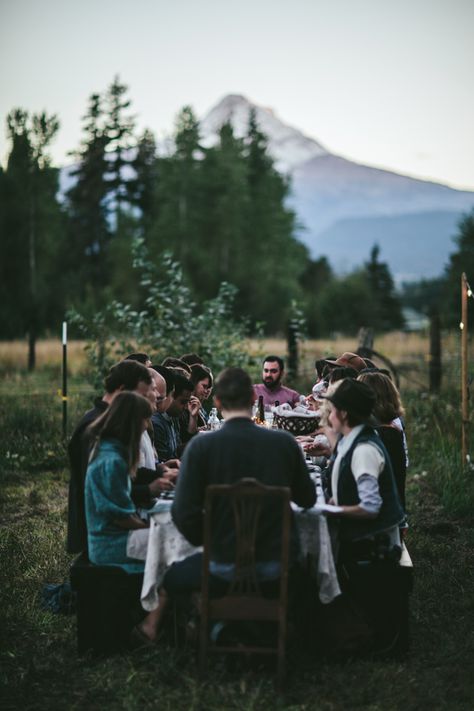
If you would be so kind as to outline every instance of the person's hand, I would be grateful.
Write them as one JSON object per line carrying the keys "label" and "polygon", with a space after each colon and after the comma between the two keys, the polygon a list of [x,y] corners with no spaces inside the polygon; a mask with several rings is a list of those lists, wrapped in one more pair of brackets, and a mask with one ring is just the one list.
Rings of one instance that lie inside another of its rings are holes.
{"label": "person's hand", "polygon": [[304,450],[311,456],[320,456],[329,457],[332,451],[330,443],[326,435],[322,434],[317,434],[315,438],[309,443],[303,445]]}
{"label": "person's hand", "polygon": [[164,462],[164,466],[169,469],[175,469],[179,470],[180,466],[180,460],[176,458],[177,459],[170,459]]}
{"label": "person's hand", "polygon": [[190,398],[188,405],[188,410],[191,417],[195,418],[198,414],[201,406],[201,402],[200,401],[196,396],[192,395]]}
{"label": "person's hand", "polygon": [[164,467],[162,471],[162,477],[170,482],[174,485],[177,480],[178,476],[178,469],[174,468],[170,468]]}
{"label": "person's hand", "polygon": [[319,443],[316,444],[310,443],[303,445],[303,450],[311,456],[317,457],[322,456],[329,458],[331,454],[331,450],[330,446]]}
{"label": "person's hand", "polygon": [[158,496],[164,491],[170,491],[174,489],[174,485],[171,480],[163,476],[156,479],[152,482],[149,485],[150,494],[153,496]]}

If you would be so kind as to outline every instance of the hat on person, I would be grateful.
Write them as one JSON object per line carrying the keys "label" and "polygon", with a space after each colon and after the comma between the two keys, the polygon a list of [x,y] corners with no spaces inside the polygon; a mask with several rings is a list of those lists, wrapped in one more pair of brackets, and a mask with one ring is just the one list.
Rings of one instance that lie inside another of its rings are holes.
{"label": "hat on person", "polygon": [[364,370],[367,366],[363,358],[354,353],[350,352],[344,352],[340,357],[335,360],[326,360],[325,362],[330,365],[333,366],[351,367],[358,371]]}
{"label": "hat on person", "polygon": [[329,395],[323,395],[322,398],[330,401],[338,410],[342,410],[357,416],[361,419],[366,421],[370,420],[375,401],[375,395],[371,388],[363,382],[348,378],[343,380],[334,392]]}

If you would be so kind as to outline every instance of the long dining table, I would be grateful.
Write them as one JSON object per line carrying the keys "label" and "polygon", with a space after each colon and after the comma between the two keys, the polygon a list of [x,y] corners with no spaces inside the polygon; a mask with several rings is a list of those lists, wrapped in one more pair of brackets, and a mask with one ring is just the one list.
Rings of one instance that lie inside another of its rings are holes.
{"label": "long dining table", "polygon": [[[145,561],[144,580],[141,593],[141,602],[144,609],[150,611],[158,607],[158,591],[167,570],[172,564],[202,550],[190,544],[177,529],[171,517],[171,500],[159,499],[149,514],[150,522],[149,529],[143,529],[131,532],[128,539],[127,552],[128,556]],[[314,468],[311,473],[317,491],[317,503],[313,508],[303,509],[292,504],[293,511],[300,542],[300,557],[304,565],[308,566],[310,573],[317,579],[319,599],[324,604],[328,604],[341,593],[337,576],[333,552],[333,547],[327,519],[320,507],[324,500],[318,468]]]}

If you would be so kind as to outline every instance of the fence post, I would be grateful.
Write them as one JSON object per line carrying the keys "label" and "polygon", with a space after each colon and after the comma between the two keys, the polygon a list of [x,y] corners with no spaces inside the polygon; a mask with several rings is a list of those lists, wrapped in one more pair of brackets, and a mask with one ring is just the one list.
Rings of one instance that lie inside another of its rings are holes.
{"label": "fence post", "polygon": [[358,350],[373,350],[374,338],[374,332],[373,328],[369,327],[362,327],[359,329],[358,340]]}
{"label": "fence post", "polygon": [[288,359],[288,365],[287,369],[290,380],[298,377],[298,324],[291,320],[288,323],[287,341]]}
{"label": "fence post", "polygon": [[430,392],[437,392],[440,388],[442,376],[441,349],[441,341],[440,318],[437,310],[434,308],[430,316],[430,344],[429,367],[429,384]]}
{"label": "fence post", "polygon": [[67,323],[63,321],[62,328],[62,429],[63,437],[66,437],[67,433]]}
{"label": "fence post", "polygon": [[461,277],[461,321],[460,325],[461,331],[461,384],[462,406],[462,466],[466,466],[466,461],[468,450],[468,434],[469,414],[468,391],[468,312],[467,304],[468,292],[469,289],[465,272]]}

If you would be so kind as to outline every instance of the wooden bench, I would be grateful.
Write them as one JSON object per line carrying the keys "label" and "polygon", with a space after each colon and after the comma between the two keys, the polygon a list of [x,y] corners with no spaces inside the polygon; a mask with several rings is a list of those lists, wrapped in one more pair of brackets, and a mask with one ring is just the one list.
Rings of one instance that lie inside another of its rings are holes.
{"label": "wooden bench", "polygon": [[70,569],[70,584],[77,596],[76,608],[77,622],[77,646],[79,655],[89,651],[94,655],[107,655],[122,651],[127,648],[132,627],[137,621],[134,617],[134,609],[138,607],[142,575],[128,575],[120,566],[102,566],[92,564],[85,554],[80,554],[73,563]]}

